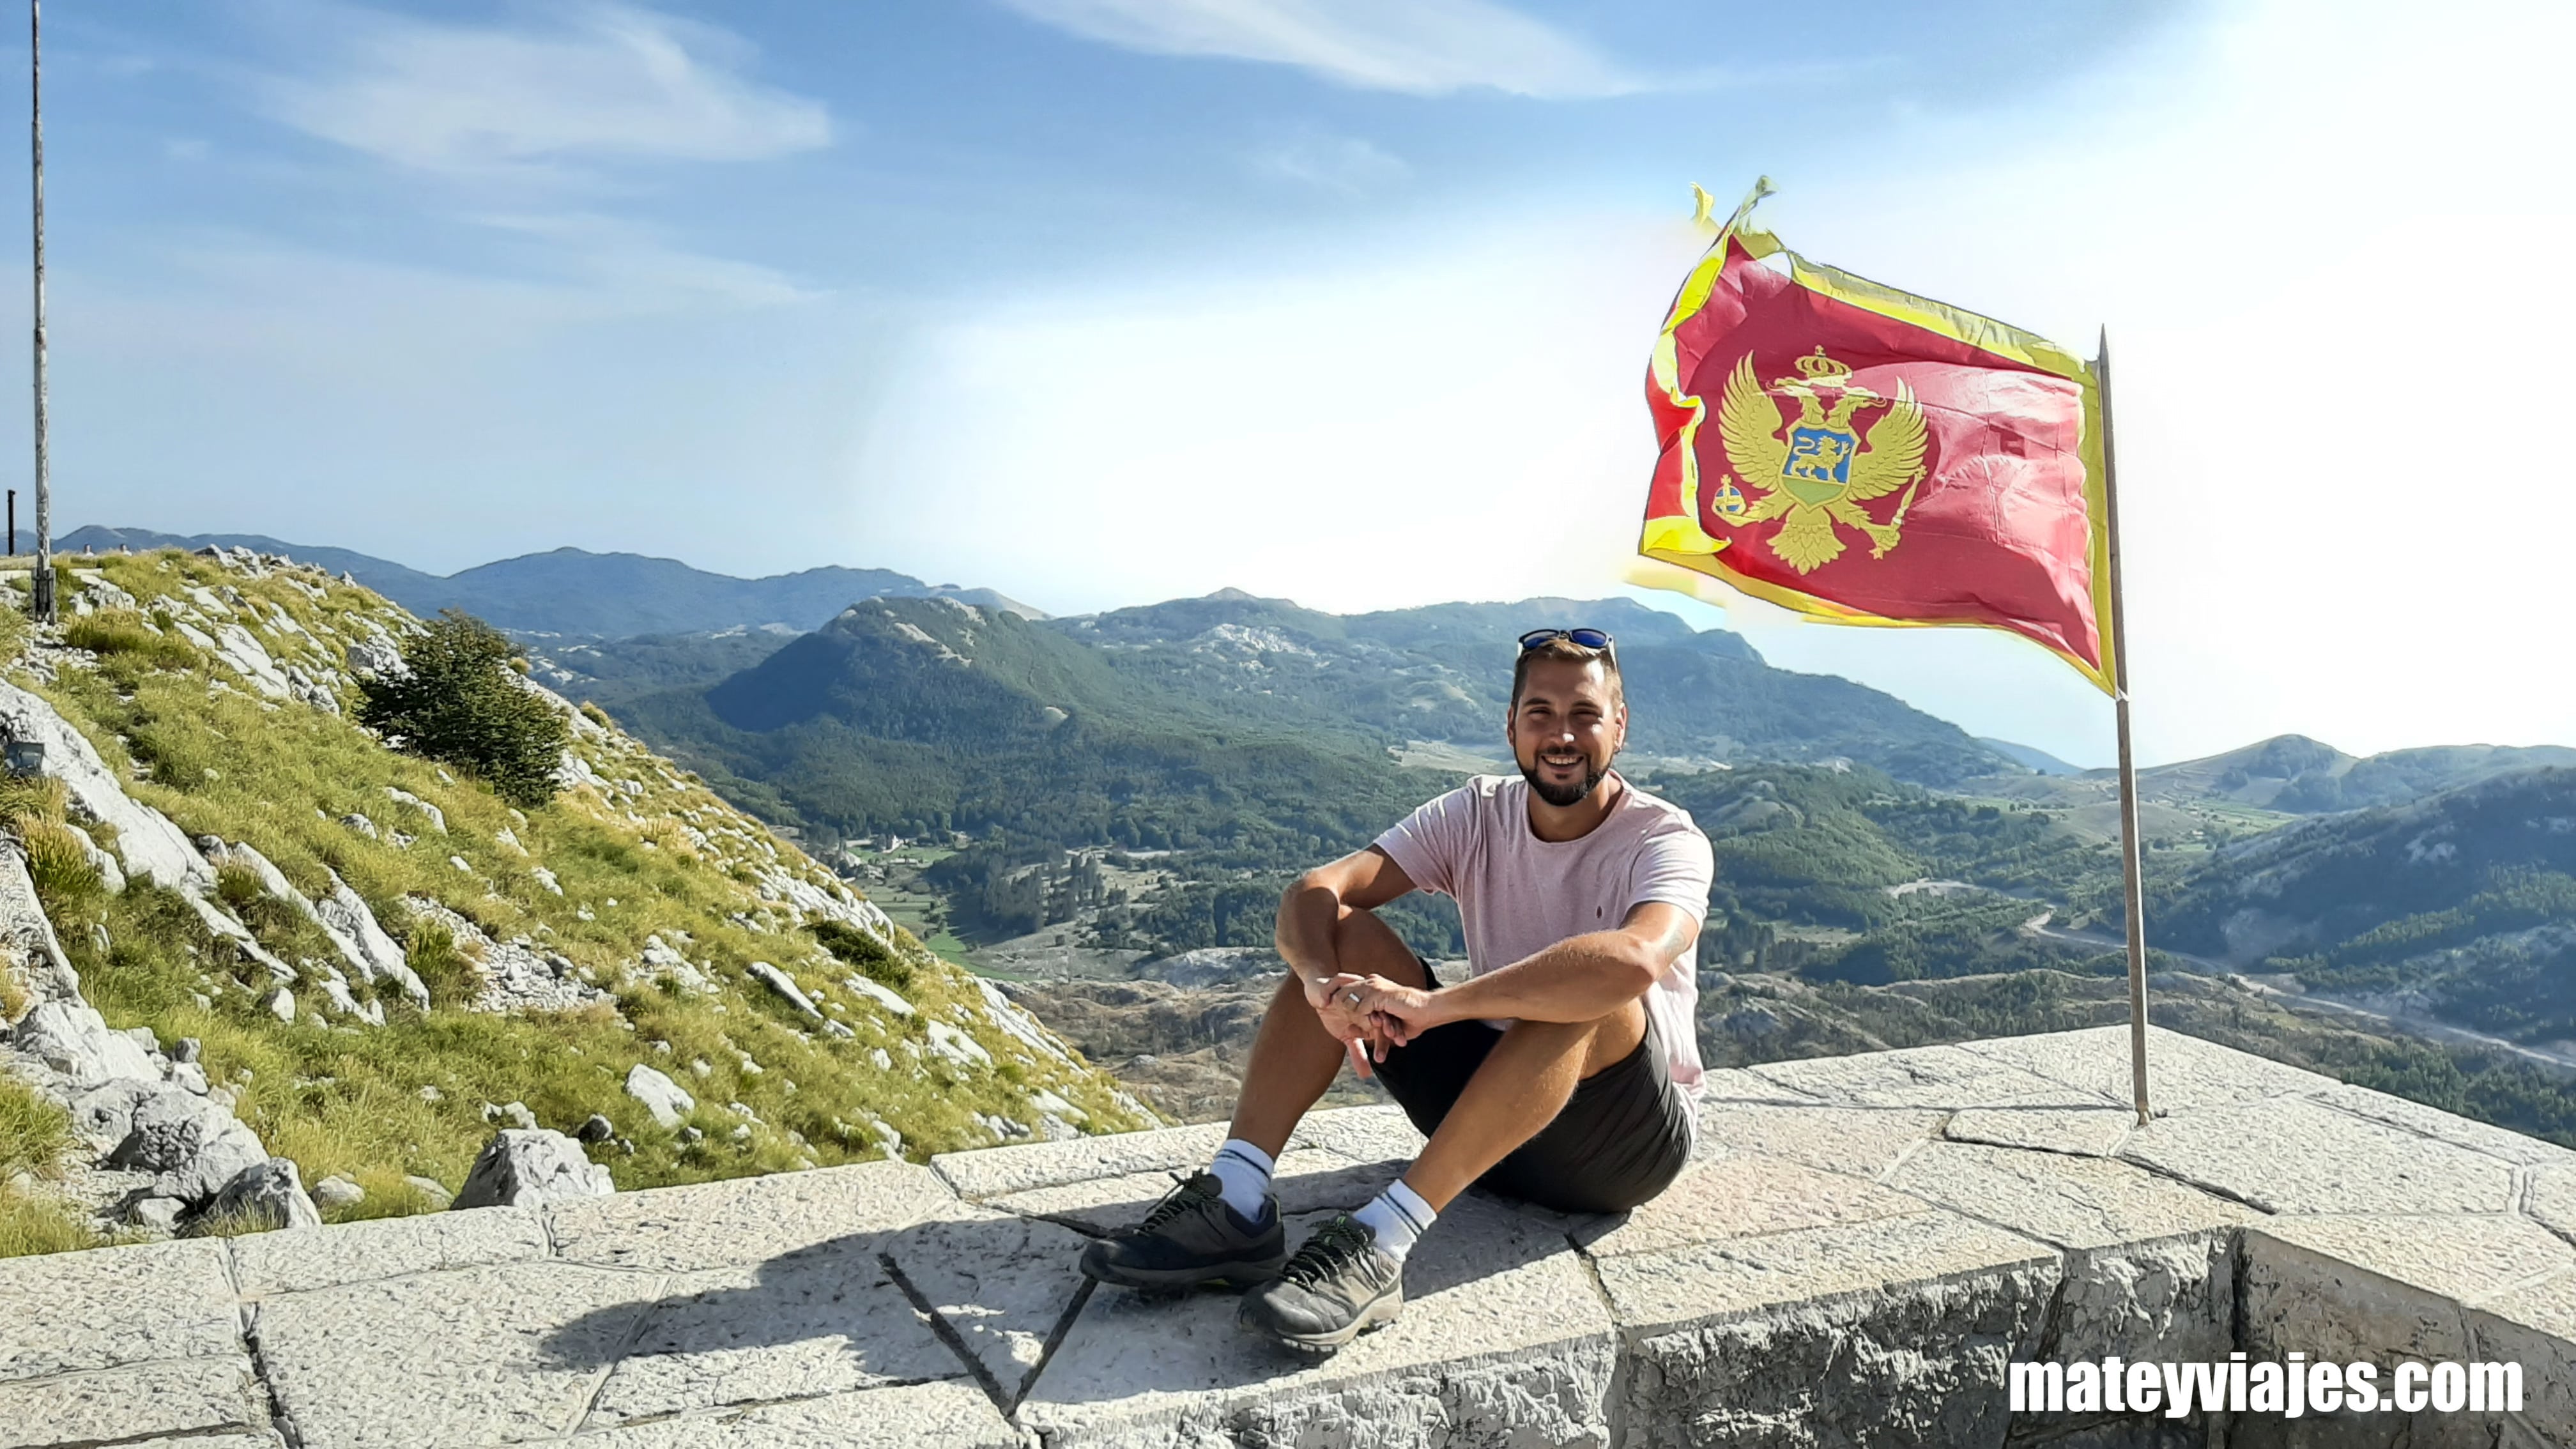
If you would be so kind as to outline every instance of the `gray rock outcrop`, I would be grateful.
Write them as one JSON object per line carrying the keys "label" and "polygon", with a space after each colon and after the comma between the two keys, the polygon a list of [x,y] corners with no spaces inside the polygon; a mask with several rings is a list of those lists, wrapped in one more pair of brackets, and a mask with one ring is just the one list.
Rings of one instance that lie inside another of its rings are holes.
{"label": "gray rock outcrop", "polygon": [[134,1106],[128,1135],[108,1157],[109,1166],[156,1173],[155,1194],[194,1203],[209,1200],[246,1170],[270,1160],[257,1136],[218,1102],[167,1088]]}
{"label": "gray rock outcrop", "polygon": [[76,1000],[46,1002],[35,1007],[15,1028],[11,1044],[19,1051],[38,1060],[63,1077],[70,1087],[77,1091],[122,1078],[157,1084],[164,1073],[152,1054],[125,1034],[109,1030],[97,1010]]}
{"label": "gray rock outcrop", "polygon": [[789,976],[771,963],[764,961],[752,961],[746,968],[746,972],[796,1008],[802,1014],[817,1021],[824,1020],[823,1013]]}
{"label": "gray rock outcrop", "polygon": [[542,953],[519,941],[497,941],[467,917],[431,897],[416,894],[405,897],[405,904],[414,914],[446,929],[462,954],[475,964],[481,985],[474,1000],[466,1005],[472,1010],[497,1013],[523,1009],[568,1010],[611,999],[608,993],[582,980],[573,961],[557,952]]}
{"label": "gray rock outcrop", "polygon": [[508,1129],[497,1134],[478,1157],[451,1206],[455,1209],[526,1205],[536,1206],[578,1198],[606,1196],[616,1191],[606,1168],[590,1163],[580,1143],[560,1133],[548,1130]]}
{"label": "gray rock outcrop", "polygon": [[222,1187],[197,1216],[204,1221],[221,1224],[229,1230],[270,1230],[319,1227],[323,1224],[318,1209],[301,1184],[299,1170],[291,1160],[280,1157],[266,1159],[241,1171]]}
{"label": "gray rock outcrop", "polygon": [[646,1107],[658,1125],[666,1129],[679,1127],[687,1114],[695,1110],[696,1102],[693,1096],[659,1070],[639,1063],[632,1067],[624,1082],[624,1089],[628,1095]]}
{"label": "gray rock outcrop", "polygon": [[352,964],[364,980],[386,979],[394,983],[416,1008],[426,1011],[431,1002],[424,983],[408,964],[402,948],[385,931],[367,903],[335,873],[330,874],[332,889],[328,895],[310,904],[318,920],[347,942]]}
{"label": "gray rock outcrop", "polygon": [[10,957],[0,968],[16,972],[38,999],[78,1001],[79,977],[66,958],[28,873],[21,845],[14,839],[0,836],[0,949]]}
{"label": "gray rock outcrop", "polygon": [[45,746],[44,774],[65,781],[73,807],[84,818],[114,826],[117,852],[126,874],[185,891],[203,891],[213,886],[213,872],[176,825],[157,810],[132,799],[87,740],[44,699],[0,679],[0,743],[31,741]]}

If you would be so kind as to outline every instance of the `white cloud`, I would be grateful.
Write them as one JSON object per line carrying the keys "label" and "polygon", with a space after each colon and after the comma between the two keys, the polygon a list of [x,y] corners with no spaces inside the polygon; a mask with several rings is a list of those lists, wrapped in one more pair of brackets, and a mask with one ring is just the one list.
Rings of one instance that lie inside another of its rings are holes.
{"label": "white cloud", "polygon": [[294,10],[324,42],[324,55],[307,74],[269,77],[258,90],[269,115],[315,136],[412,169],[445,173],[512,172],[621,159],[739,161],[784,155],[828,145],[833,125],[822,104],[745,78],[751,48],[728,31],[619,4],[594,2],[550,11],[544,24],[520,28],[439,23],[337,5]]}
{"label": "white cloud", "polygon": [[1025,16],[1096,41],[1153,54],[1219,57],[1296,66],[1349,86],[1425,95],[1482,87],[1541,99],[1631,94],[1647,84],[1573,35],[1487,0],[1109,0],[1000,0]]}
{"label": "white cloud", "polygon": [[1260,174],[1352,198],[1373,194],[1405,182],[1412,170],[1402,159],[1363,138],[1309,132],[1281,142],[1257,153],[1252,162]]}

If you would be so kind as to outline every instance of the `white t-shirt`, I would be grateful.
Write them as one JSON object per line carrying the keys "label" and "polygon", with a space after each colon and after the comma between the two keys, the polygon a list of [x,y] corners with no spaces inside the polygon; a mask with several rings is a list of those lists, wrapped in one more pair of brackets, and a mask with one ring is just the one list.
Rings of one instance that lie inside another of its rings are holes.
{"label": "white t-shirt", "polygon": [[[1375,841],[1422,891],[1451,895],[1458,902],[1473,976],[1511,965],[1570,937],[1618,927],[1633,907],[1653,900],[1673,904],[1698,921],[1706,915],[1714,873],[1713,851],[1687,811],[1622,782],[1619,802],[1601,824],[1577,840],[1550,843],[1533,835],[1528,818],[1529,786],[1522,776],[1476,776],[1459,788],[1426,803]],[[1703,1074],[1695,1030],[1695,951],[1677,959],[1648,991],[1644,1002],[1668,1048],[1671,1080],[1686,1090],[1696,1087]]]}

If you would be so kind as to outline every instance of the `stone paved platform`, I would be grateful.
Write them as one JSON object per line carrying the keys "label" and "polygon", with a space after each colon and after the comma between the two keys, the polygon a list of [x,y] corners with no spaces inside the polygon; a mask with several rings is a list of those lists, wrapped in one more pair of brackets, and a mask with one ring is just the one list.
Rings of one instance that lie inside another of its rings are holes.
{"label": "stone paved platform", "polygon": [[[2132,1125],[2123,1027],[1714,1072],[1703,1099],[1703,1157],[1664,1198],[1624,1218],[1572,1218],[1473,1193],[1416,1250],[1401,1322],[1322,1362],[1281,1354],[1239,1333],[1224,1293],[1155,1300],[1087,1288],[1073,1267],[1084,1238],[1130,1220],[1217,1144],[1214,1126],[1035,1145],[586,1200],[0,1262],[0,1449],[116,1444],[193,1449],[467,1449],[542,1442],[605,1449],[784,1446],[1661,1445],[2535,1445],[2576,1443],[2576,1153],[2158,1030],[2150,1051],[2164,1117]],[[2050,1423],[2006,1412],[2004,1366],[2013,1359],[2224,1358],[2233,1350],[2393,1361],[2398,1355],[2519,1360],[2529,1396],[2520,1416]],[[1317,1115],[1282,1159],[1283,1204],[1300,1221],[1365,1200],[1419,1141],[1398,1115],[1374,1107]]]}

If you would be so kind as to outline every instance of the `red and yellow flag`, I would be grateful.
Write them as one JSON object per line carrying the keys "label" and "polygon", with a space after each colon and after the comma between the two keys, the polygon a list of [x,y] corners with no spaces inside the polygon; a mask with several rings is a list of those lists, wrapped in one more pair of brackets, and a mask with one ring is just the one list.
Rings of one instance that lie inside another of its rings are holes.
{"label": "red and yellow flag", "polygon": [[2095,372],[2063,347],[1998,322],[1809,262],[1745,221],[1751,198],[1683,283],[1656,342],[1647,389],[1660,445],[1639,552],[1805,614],[1845,623],[1891,626],[1973,625],[2008,630],[2048,647],[2108,693],[2114,690],[2101,392]]}

